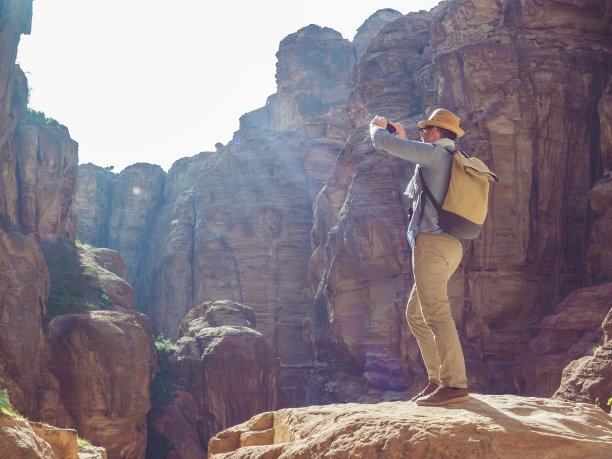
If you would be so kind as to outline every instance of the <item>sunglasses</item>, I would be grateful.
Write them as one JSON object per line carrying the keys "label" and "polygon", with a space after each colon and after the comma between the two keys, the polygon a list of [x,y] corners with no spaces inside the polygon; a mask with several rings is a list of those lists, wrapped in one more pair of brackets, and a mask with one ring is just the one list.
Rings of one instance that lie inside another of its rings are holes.
{"label": "sunglasses", "polygon": [[434,126],[426,126],[428,127],[421,128],[420,127],[419,132],[421,136],[426,130],[434,128]]}

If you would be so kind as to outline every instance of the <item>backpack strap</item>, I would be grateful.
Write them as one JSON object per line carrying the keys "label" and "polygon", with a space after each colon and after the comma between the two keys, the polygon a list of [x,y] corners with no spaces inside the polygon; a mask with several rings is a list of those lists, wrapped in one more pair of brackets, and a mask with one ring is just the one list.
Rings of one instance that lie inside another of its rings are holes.
{"label": "backpack strap", "polygon": [[[442,210],[441,206],[435,198],[428,187],[424,178],[421,168],[419,166],[419,177],[422,185],[425,192],[426,197],[428,197],[431,201],[438,213]],[[426,202],[424,200],[421,205],[420,220],[421,222],[423,217]],[[453,155],[456,150],[454,148],[444,147],[450,155]],[[465,157],[469,157],[463,150],[459,150]],[[451,169],[452,167],[452,161],[451,163]]]}

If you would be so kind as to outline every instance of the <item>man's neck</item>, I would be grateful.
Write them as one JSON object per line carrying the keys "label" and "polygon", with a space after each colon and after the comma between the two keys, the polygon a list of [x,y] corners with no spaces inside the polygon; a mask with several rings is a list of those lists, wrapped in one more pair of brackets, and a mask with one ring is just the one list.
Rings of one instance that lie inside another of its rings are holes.
{"label": "man's neck", "polygon": [[434,143],[432,144],[440,145],[444,147],[455,146],[455,142],[453,140],[446,138],[441,138],[437,140],[431,143]]}

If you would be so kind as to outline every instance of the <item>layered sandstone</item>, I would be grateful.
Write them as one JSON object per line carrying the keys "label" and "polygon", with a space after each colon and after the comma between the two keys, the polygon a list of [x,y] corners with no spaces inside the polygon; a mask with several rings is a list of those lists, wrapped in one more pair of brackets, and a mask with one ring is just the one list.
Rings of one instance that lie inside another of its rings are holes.
{"label": "layered sandstone", "polygon": [[17,192],[16,161],[14,150],[14,133],[16,125],[25,109],[27,101],[27,82],[24,74],[15,63],[21,34],[29,34],[31,29],[32,13],[32,0],[7,0],[0,3],[0,166],[0,214],[8,218],[13,224],[17,225],[19,221]]}
{"label": "layered sandstone", "polygon": [[19,227],[27,234],[38,239],[52,239],[59,236],[74,239],[76,235],[76,220],[73,215],[72,204],[76,190],[78,155],[78,144],[69,137],[68,130],[60,126],[49,126],[39,119],[21,121],[16,128],[15,137],[15,152],[17,159],[17,172],[20,218]]}
{"label": "layered sandstone", "polygon": [[406,350],[407,325],[403,318],[410,288],[410,255],[405,230],[408,220],[408,207],[402,193],[411,175],[412,164],[377,151],[373,148],[365,126],[370,112],[386,114],[394,119],[421,116],[420,95],[434,92],[433,79],[421,77],[431,70],[431,51],[428,47],[432,16],[426,13],[408,15],[389,24],[377,35],[359,61],[355,69],[355,88],[347,104],[350,123],[356,127],[338,158],[331,177],[315,201],[312,238],[314,250],[309,267],[309,295],[314,299],[315,311],[309,322],[309,335],[320,370],[310,382],[312,401],[328,401],[350,400],[354,397],[367,396],[365,387],[385,391],[404,391],[411,383],[412,373],[421,371],[419,367],[404,370],[404,362],[409,356],[418,363],[418,349],[413,342]]}
{"label": "layered sandstone", "polygon": [[[398,17],[388,10],[374,14],[352,45],[332,30],[309,26],[284,39],[278,51],[277,91],[263,108],[245,114],[231,143],[177,162],[165,177],[149,166],[150,183],[140,173],[124,183],[109,205],[109,215],[116,211],[111,232],[92,225],[87,229],[126,256],[128,281],[134,282],[138,306],[151,317],[155,329],[175,338],[180,321],[194,306],[209,300],[231,299],[253,308],[259,329],[278,351],[283,367],[281,379],[293,403],[388,399],[423,384],[425,377],[418,350],[403,317],[411,280],[410,251],[405,238],[408,203],[402,194],[413,166],[372,148],[366,124],[375,112],[404,123],[411,138],[416,138],[416,122],[441,105],[460,115],[466,134],[459,145],[484,160],[503,180],[492,188],[490,216],[480,239],[465,244],[463,264],[450,282],[451,301],[465,351],[471,387],[488,392],[552,392],[564,365],[598,340],[596,311],[574,327],[572,336],[582,336],[571,350],[535,345],[554,338],[575,312],[554,310],[577,288],[609,280],[608,194],[610,73],[609,16],[598,1],[558,1],[540,9],[527,2],[455,1],[444,3],[434,10]],[[152,192],[137,204],[131,194],[138,183],[149,183]],[[112,210],[126,199],[129,211]],[[130,222],[128,235],[118,222]],[[537,368],[543,378],[532,379]]]}
{"label": "layered sandstone", "polygon": [[602,324],[602,329],[604,333],[604,345],[593,348],[591,354],[574,361],[565,367],[560,385],[552,397],[556,399],[571,400],[595,404],[610,414],[612,407],[612,304]]}
{"label": "layered sandstone", "polygon": [[529,395],[552,396],[560,386],[564,369],[571,362],[593,353],[593,350],[604,342],[604,331],[601,326],[612,307],[612,282],[583,288],[573,292],[554,309],[552,314],[542,319],[538,335],[529,342],[529,351],[517,358],[514,364],[514,383],[520,394]]}
{"label": "layered sandstone", "polygon": [[[602,176],[600,157],[600,119],[606,114],[606,102],[599,102],[610,76],[609,15],[602,15],[597,0],[578,6],[573,2],[555,2],[554,7],[533,8],[527,3],[453,1],[444,4],[430,14],[412,14],[388,24],[372,41],[355,68],[354,90],[346,105],[350,124],[356,128],[336,164],[333,174],[315,204],[314,254],[311,260],[310,292],[315,292],[315,313],[309,333],[323,369],[337,382],[329,385],[319,372],[312,381],[323,400],[353,400],[363,394],[363,388],[353,380],[362,373],[372,388],[401,390],[403,385],[388,383],[399,379],[398,361],[403,362],[408,387],[425,379],[416,344],[405,327],[403,316],[410,274],[406,244],[402,237],[406,206],[400,195],[410,175],[405,166],[391,166],[393,159],[367,146],[366,122],[372,114],[382,114],[407,124],[409,136],[415,136],[415,121],[442,105],[460,115],[466,135],[459,144],[488,164],[503,178],[490,193],[491,211],[480,239],[465,244],[463,263],[448,287],[466,358],[470,386],[483,391],[497,393],[520,391],[513,379],[513,363],[537,335],[540,323],[568,293],[588,282],[585,275],[592,216],[585,200],[593,183]],[[346,371],[341,379],[337,367]],[[599,326],[593,321],[584,327]]]}
{"label": "layered sandstone", "polygon": [[34,416],[37,408],[38,389],[43,368],[44,343],[43,320],[46,310],[46,302],[50,289],[50,276],[41,249],[33,240],[5,222],[0,229],[0,377],[4,382],[0,384],[9,391],[12,402],[26,416]]}
{"label": "layered sandstone", "polygon": [[108,225],[110,210],[110,201],[113,189],[112,185],[117,174],[111,171],[87,162],[78,166],[77,183],[77,189],[74,200],[74,213],[78,215],[77,224],[78,239],[85,243],[100,247],[107,247]]}
{"label": "layered sandstone", "polygon": [[62,315],[52,320],[48,327],[47,339],[49,351],[49,370],[59,389],[55,397],[49,392],[45,394],[44,420],[55,425],[72,426],[78,430],[80,435],[105,448],[110,458],[143,458],[146,446],[146,415],[150,408],[149,387],[155,356],[152,350],[150,331],[146,330],[134,315],[117,311],[93,311],[89,313]]}
{"label": "layered sandstone", "polygon": [[399,12],[392,9],[382,9],[377,11],[364,21],[364,22],[357,30],[357,32],[353,39],[353,47],[355,52],[356,60],[358,61],[363,53],[368,47],[373,38],[381,31],[381,29],[389,23],[404,16]]}
{"label": "layered sandstone", "polygon": [[132,288],[118,275],[104,268],[104,259],[116,265],[117,254],[109,250],[90,250],[74,247],[72,242],[60,240],[56,243],[47,242],[43,244],[46,259],[51,270],[52,294],[47,302],[55,315],[46,327],[45,360],[46,373],[40,376],[38,400],[39,405],[36,417],[50,424],[73,427],[84,437],[105,448],[110,458],[143,457],[147,439],[146,416],[150,408],[150,383],[157,366],[150,323],[145,316],[137,312]]}
{"label": "layered sandstone", "polygon": [[72,429],[62,429],[48,425],[34,422],[0,413],[0,457],[35,458],[47,459],[51,458],[62,459],[107,459],[106,451],[102,448],[89,445],[77,445],[77,432]]}
{"label": "layered sandstone", "polygon": [[217,434],[209,443],[209,458],[276,457],[313,458],[331,457],[338,458],[405,457],[470,457],[581,458],[585,457],[602,458],[607,457],[612,446],[612,418],[593,405],[534,398],[523,398],[509,395],[501,396],[473,395],[469,401],[448,407],[420,407],[410,402],[384,403],[371,405],[345,404],[282,410],[257,416],[246,422]]}
{"label": "layered sandstone", "polygon": [[[280,363],[275,350],[261,333],[255,330],[256,321],[254,310],[233,301],[216,301],[204,303],[190,312],[180,327],[176,351],[170,358],[170,367],[183,394],[179,396],[179,406],[184,405],[180,401],[186,398],[196,404],[187,411],[183,411],[197,434],[201,445],[206,445],[210,437],[221,430],[244,421],[258,413],[279,408],[278,378],[280,370]],[[170,435],[176,439],[176,434],[172,434],[173,429],[168,429]],[[163,423],[154,421],[154,425],[163,427]]]}

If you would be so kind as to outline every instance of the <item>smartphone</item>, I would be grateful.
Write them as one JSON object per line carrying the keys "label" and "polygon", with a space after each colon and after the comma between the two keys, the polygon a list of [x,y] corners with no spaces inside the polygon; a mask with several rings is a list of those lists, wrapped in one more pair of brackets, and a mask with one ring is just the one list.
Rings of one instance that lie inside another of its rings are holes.
{"label": "smartphone", "polygon": [[393,134],[396,132],[396,128],[392,125],[393,124],[387,123],[386,130],[387,128],[387,131]]}

